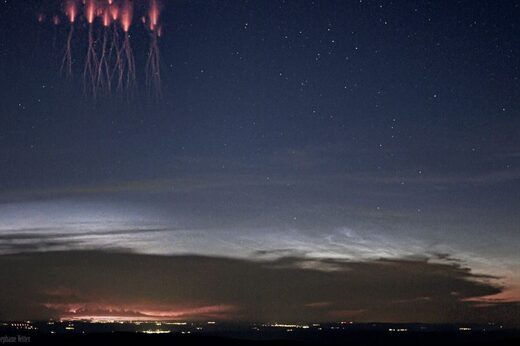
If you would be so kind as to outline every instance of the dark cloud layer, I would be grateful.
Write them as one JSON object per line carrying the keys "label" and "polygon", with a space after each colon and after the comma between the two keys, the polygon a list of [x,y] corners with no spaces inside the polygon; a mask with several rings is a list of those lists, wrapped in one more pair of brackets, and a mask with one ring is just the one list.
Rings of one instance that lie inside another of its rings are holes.
{"label": "dark cloud layer", "polygon": [[482,322],[495,321],[513,323],[518,320],[520,308],[516,303],[489,304],[471,300],[500,292],[501,288],[491,283],[493,278],[473,274],[470,270],[453,261],[418,258],[392,260],[384,259],[368,262],[357,262],[326,259],[319,260],[300,257],[286,257],[273,260],[252,260],[194,256],[161,256],[99,251],[68,251],[35,253],[0,256],[0,319],[31,319],[68,316],[116,316],[182,319],[223,319],[267,321],[311,321],[350,320],[363,321]]}

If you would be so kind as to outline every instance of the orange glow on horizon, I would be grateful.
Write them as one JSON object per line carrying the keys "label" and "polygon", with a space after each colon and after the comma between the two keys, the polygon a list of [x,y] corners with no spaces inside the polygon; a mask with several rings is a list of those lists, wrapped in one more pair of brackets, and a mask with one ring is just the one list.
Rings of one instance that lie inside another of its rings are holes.
{"label": "orange glow on horizon", "polygon": [[228,305],[188,306],[148,306],[130,304],[121,306],[114,306],[94,303],[80,304],[69,304],[45,303],[44,306],[50,309],[61,311],[60,320],[114,321],[172,321],[185,320],[208,319],[218,319],[225,320],[230,318],[230,313],[237,310],[236,306]]}
{"label": "orange glow on horizon", "polygon": [[485,296],[468,298],[463,300],[465,301],[485,304],[504,303],[516,303],[520,302],[520,286],[510,286],[501,292],[497,294]]}

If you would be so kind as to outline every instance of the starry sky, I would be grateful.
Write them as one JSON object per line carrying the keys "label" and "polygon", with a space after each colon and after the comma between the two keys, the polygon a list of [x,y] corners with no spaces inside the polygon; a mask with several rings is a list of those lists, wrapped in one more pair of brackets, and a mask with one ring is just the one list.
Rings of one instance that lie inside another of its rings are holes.
{"label": "starry sky", "polygon": [[[464,321],[520,323],[520,111],[520,5],[514,1],[166,0],[161,12],[163,34],[160,38],[162,97],[158,99],[139,91],[130,99],[107,96],[95,100],[84,95],[80,78],[66,79],[59,71],[68,28],[36,20],[39,13],[53,14],[60,1],[1,0],[0,15],[0,276],[13,278],[0,288],[0,319],[99,316],[111,313],[138,318],[211,318],[257,320],[333,320],[451,322]],[[136,20],[130,31],[140,81],[149,40]],[[78,20],[73,55],[73,69],[82,76],[86,27]],[[119,281],[129,286],[124,295],[119,291]]]}

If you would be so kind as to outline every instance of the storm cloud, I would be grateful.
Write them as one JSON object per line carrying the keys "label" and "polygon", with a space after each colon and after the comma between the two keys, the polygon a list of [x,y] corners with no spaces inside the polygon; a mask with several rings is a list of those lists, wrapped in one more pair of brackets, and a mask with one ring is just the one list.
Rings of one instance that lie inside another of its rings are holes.
{"label": "storm cloud", "polygon": [[433,258],[382,259],[370,261],[351,261],[290,256],[273,259],[240,259],[187,255],[168,256],[137,254],[114,251],[66,251],[17,254],[0,256],[0,319],[94,318],[105,316],[134,319],[172,319],[176,320],[225,319],[248,321],[355,321],[488,322],[492,321],[513,322],[518,320],[520,309],[517,303],[492,303],[480,301],[479,298],[500,293],[502,288],[494,283],[495,278],[476,274],[456,261],[440,256]]}

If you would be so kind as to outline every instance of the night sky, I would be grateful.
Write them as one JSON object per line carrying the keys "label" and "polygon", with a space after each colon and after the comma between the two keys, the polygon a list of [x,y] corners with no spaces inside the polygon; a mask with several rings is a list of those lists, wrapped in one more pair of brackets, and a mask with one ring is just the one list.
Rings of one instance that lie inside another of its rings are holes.
{"label": "night sky", "polygon": [[85,94],[82,79],[88,28],[81,12],[76,23],[72,48],[74,77],[68,79],[59,72],[69,24],[53,25],[49,19],[55,14],[66,20],[59,1],[2,0],[0,4],[0,263],[0,319],[101,316],[132,318],[322,321],[333,320],[447,322],[462,321],[520,323],[520,19],[520,4],[514,1],[164,0],[161,14],[162,32],[160,39],[162,96],[150,95],[143,86],[145,60],[150,41],[138,18],[134,18],[129,34],[136,60],[138,88],[129,98],[107,93],[96,98]]}

